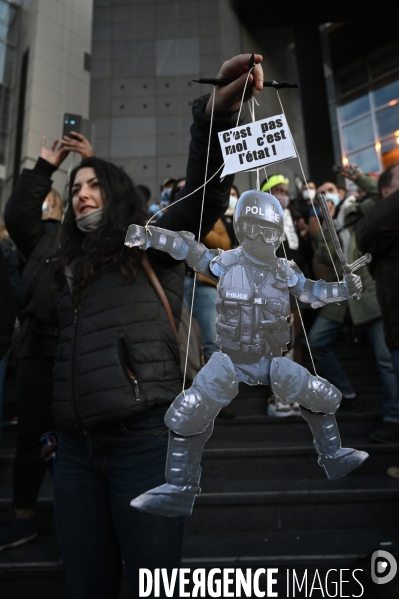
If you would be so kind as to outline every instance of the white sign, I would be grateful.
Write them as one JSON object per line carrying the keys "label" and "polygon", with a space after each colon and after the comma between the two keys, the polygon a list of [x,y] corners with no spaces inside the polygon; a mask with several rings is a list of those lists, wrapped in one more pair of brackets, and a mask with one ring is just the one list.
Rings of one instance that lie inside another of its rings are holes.
{"label": "white sign", "polygon": [[296,157],[296,154],[285,116],[281,114],[219,133],[219,139],[225,164],[221,177],[234,173],[249,170],[253,170],[269,164]]}

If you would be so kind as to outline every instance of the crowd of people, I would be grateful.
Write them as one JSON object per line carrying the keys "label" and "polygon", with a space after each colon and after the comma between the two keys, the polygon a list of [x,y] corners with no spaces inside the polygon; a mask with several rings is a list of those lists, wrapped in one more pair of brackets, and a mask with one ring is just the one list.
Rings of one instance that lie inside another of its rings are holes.
{"label": "crowd of people", "polygon": [[[118,597],[123,559],[134,589],[138,588],[138,568],[177,567],[180,562],[184,520],[143,513],[129,507],[132,498],[163,483],[168,439],[164,418],[167,408],[181,390],[180,348],[169,318],[179,324],[183,300],[199,324],[206,362],[219,350],[215,326],[217,290],[215,282],[156,249],[148,249],[147,259],[163,289],[171,314],[167,313],[142,262],[142,251],[124,246],[127,227],[131,222],[143,225],[151,218],[151,224],[173,231],[187,231],[197,236],[199,222],[202,217],[201,240],[207,248],[227,250],[238,247],[233,224],[234,210],[240,195],[232,176],[212,177],[223,163],[217,133],[235,126],[244,86],[248,78],[245,100],[262,90],[261,56],[255,55],[257,65],[248,76],[248,57],[244,54],[224,63],[220,72],[234,83],[216,90],[214,106],[207,95],[193,102],[193,121],[186,175],[163,181],[158,198],[153,199],[147,186],[136,185],[122,169],[95,156],[95,151],[80,133],[47,146],[44,138],[35,168],[23,170],[7,203],[0,235],[1,321],[0,344],[0,402],[10,350],[16,363],[18,414],[16,455],[13,476],[13,503],[6,518],[0,524],[0,550],[26,543],[37,536],[35,508],[48,461],[56,447],[51,443],[39,448],[38,439],[49,430],[58,432],[57,460],[54,470],[54,499],[57,533],[72,599]],[[363,290],[360,300],[331,303],[317,310],[291,297],[289,358],[302,365],[307,339],[318,373],[342,391],[342,409],[360,408],[363,400],[336,356],[334,345],[343,328],[361,327],[371,343],[382,382],[382,423],[370,436],[377,443],[399,442],[399,264],[399,164],[392,164],[379,176],[364,173],[355,165],[344,166],[340,175],[349,182],[348,189],[331,181],[306,181],[294,193],[287,178],[275,171],[259,187],[276,198],[284,212],[284,237],[277,256],[294,261],[306,278],[331,282],[342,278],[341,267],[328,238],[316,194],[324,193],[348,264],[366,252],[372,253],[372,263],[359,269]],[[52,176],[71,151],[80,156],[82,162],[70,172],[65,204],[52,186]],[[264,391],[270,417],[300,416],[299,406]],[[202,207],[202,186],[207,163],[209,181]],[[219,416],[232,419],[235,412],[226,406]],[[213,123],[208,156],[208,138],[212,109]],[[390,475],[399,477],[399,469],[393,468]]]}

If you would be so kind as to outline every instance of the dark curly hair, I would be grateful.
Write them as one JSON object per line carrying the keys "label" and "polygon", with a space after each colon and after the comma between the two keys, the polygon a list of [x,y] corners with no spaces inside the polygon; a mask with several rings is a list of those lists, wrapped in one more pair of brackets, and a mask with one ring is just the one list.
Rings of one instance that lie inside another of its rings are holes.
{"label": "dark curly hair", "polygon": [[[84,286],[103,271],[112,268],[118,268],[125,278],[134,277],[142,260],[141,251],[137,248],[130,249],[124,245],[127,228],[132,223],[143,225],[147,220],[142,197],[134,185],[132,180],[122,169],[111,163],[95,157],[85,159],[71,172],[67,190],[67,208],[61,227],[59,239],[60,243],[55,262],[55,277],[59,284],[65,281],[65,267],[70,266],[73,272],[73,294],[75,302],[79,305]],[[77,172],[85,167],[92,167],[98,179],[104,206],[101,220],[97,229],[89,234],[84,234],[78,229],[72,205],[72,189]]]}

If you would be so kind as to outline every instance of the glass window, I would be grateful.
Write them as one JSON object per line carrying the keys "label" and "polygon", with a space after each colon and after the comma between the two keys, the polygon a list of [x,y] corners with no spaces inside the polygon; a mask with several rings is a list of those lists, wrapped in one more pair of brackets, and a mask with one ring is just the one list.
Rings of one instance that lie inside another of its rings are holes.
{"label": "glass window", "polygon": [[8,21],[9,5],[8,3],[1,0],[0,1],[0,37],[5,40],[7,39],[8,27]]}
{"label": "glass window", "polygon": [[339,114],[342,121],[346,122],[363,114],[370,111],[370,107],[369,98],[368,94],[350,102],[339,107]]}
{"label": "glass window", "polygon": [[370,172],[379,173],[380,169],[379,163],[376,151],[373,145],[360,151],[352,153],[347,156],[349,163],[354,163],[361,167],[362,170],[366,173]]}
{"label": "glass window", "polygon": [[399,101],[396,105],[387,107],[387,108],[375,112],[379,136],[382,137],[393,133],[397,130],[399,130]]}
{"label": "glass window", "polygon": [[369,143],[374,142],[374,135],[371,116],[368,116],[342,128],[345,149],[348,152]]}
{"label": "glass window", "polygon": [[377,108],[391,101],[399,98],[399,80],[392,83],[374,91],[373,93],[374,97],[374,103]]}

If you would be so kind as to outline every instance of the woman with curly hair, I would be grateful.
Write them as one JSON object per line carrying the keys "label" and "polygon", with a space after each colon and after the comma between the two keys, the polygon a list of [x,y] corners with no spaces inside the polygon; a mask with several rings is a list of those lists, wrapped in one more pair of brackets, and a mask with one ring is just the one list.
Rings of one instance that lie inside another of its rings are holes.
{"label": "woman with curly hair", "polygon": [[[171,568],[180,566],[183,520],[142,513],[130,508],[130,501],[148,489],[163,483],[168,439],[164,418],[167,408],[181,390],[178,343],[167,313],[142,264],[143,252],[124,246],[126,231],[131,223],[145,224],[145,216],[141,196],[126,173],[113,164],[93,157],[82,161],[70,174],[66,214],[61,228],[60,247],[56,262],[56,277],[61,288],[58,306],[60,337],[56,355],[53,414],[59,433],[59,446],[54,478],[56,524],[63,562],[66,567],[72,599],[110,599],[118,597],[123,559],[133,588],[134,596],[138,596],[139,569]],[[212,135],[208,145],[212,101],[206,95],[193,102],[193,121],[184,195],[190,196],[171,206],[156,224],[174,231],[183,230],[197,234],[202,216],[202,236],[206,235],[227,208],[233,177],[228,175],[221,183],[218,172],[223,162],[218,140],[218,132],[235,127],[246,79],[256,93],[262,88],[263,74],[259,64],[248,77],[249,55],[241,55],[223,64],[221,72],[233,82],[215,93]],[[177,327],[180,318],[185,266],[160,251],[148,250],[146,255],[166,294]],[[204,175],[207,166],[208,182],[202,211]],[[248,87],[245,100],[253,91]],[[256,55],[258,64],[263,57]]]}

